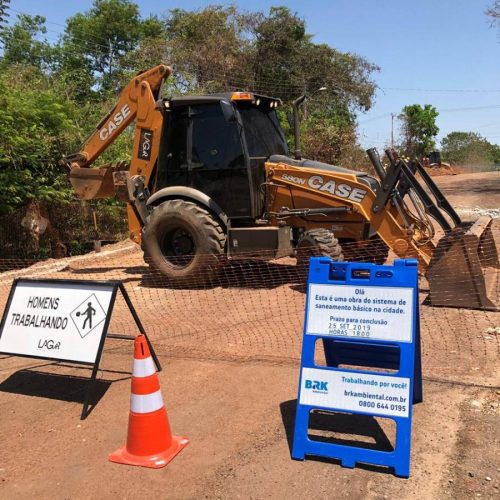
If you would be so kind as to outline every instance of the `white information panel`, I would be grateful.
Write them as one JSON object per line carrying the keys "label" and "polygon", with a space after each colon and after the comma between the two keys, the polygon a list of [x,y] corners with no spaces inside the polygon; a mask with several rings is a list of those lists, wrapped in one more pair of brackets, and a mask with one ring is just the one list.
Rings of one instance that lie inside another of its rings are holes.
{"label": "white information panel", "polygon": [[4,314],[3,328],[0,332],[0,352],[21,355],[50,358],[86,363],[95,362],[114,290],[114,285],[85,283],[57,283],[29,281],[21,281],[16,284]]}
{"label": "white information panel", "polygon": [[411,402],[409,397],[410,391],[410,378],[358,373],[350,371],[331,371],[304,367],[302,371],[302,375],[299,404],[342,410],[401,417],[408,417]]}
{"label": "white information panel", "polygon": [[413,288],[317,284],[310,284],[308,297],[306,333],[310,334],[404,342],[412,342],[413,308]]}

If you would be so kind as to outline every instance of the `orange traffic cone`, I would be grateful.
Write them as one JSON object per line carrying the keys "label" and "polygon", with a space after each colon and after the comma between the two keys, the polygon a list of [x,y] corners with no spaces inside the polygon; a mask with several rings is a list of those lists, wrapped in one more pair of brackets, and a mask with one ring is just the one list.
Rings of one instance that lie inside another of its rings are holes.
{"label": "orange traffic cone", "polygon": [[160,468],[166,466],[189,442],[188,438],[172,436],[167,414],[162,397],[158,378],[145,336],[140,334],[135,340],[134,347],[134,358],[127,443],[109,456],[109,460],[118,463],[155,468]]}

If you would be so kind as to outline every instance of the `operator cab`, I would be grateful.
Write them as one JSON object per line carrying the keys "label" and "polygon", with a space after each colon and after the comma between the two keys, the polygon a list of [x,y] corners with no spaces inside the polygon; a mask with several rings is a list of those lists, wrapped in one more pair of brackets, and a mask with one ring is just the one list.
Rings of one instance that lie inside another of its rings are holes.
{"label": "operator cab", "polygon": [[265,181],[264,162],[273,154],[288,155],[288,149],[283,132],[279,124],[276,109],[281,104],[279,100],[246,92],[236,92],[201,96],[185,96],[165,100],[165,115],[154,191],[171,186],[188,186],[203,192],[215,201],[230,219],[253,220],[262,214],[264,200],[259,187]]}
{"label": "operator cab", "polygon": [[200,96],[183,96],[164,101],[164,121],[154,191],[171,186],[186,186],[201,191],[214,200],[231,220],[245,224],[261,217],[264,209],[264,196],[261,187],[265,180],[264,164],[267,160],[300,166],[353,173],[366,179],[367,185],[373,179],[365,174],[309,160],[295,160],[289,157],[287,143],[276,112],[281,100],[249,92],[234,92]]}

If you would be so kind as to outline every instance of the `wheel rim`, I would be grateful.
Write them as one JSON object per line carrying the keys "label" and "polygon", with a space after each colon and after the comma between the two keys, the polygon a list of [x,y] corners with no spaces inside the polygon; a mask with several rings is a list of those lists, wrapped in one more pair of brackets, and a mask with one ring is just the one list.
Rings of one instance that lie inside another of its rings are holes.
{"label": "wheel rim", "polygon": [[183,227],[177,226],[166,231],[165,233],[159,242],[161,251],[165,259],[170,263],[177,267],[183,268],[188,266],[194,258],[196,251],[195,241],[190,231]]}

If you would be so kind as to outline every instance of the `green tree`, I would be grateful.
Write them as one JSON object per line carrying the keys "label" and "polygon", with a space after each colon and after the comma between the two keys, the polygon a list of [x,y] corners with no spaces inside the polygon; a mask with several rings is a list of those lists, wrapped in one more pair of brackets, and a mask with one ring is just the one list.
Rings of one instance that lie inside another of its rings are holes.
{"label": "green tree", "polygon": [[86,84],[86,89],[89,94],[96,85],[100,94],[116,92],[121,85],[128,76],[127,70],[137,70],[136,66],[130,56],[139,46],[141,40],[162,36],[165,32],[164,23],[154,16],[141,20],[138,5],[128,0],[94,0],[92,8],[84,13],[78,13],[67,20],[65,31],[60,45],[63,68],[63,73],[80,74],[80,80]]}
{"label": "green tree", "polygon": [[11,26],[7,26],[0,31],[0,39],[3,44],[3,49],[2,66],[7,66],[12,64],[33,66],[39,69],[47,69],[53,62],[55,53],[49,42],[45,39],[40,40],[39,38],[46,33],[45,18],[41,16],[33,16],[20,14],[15,23]]}
{"label": "green tree", "polygon": [[74,115],[76,110],[73,104],[66,101],[63,93],[33,67],[28,66],[23,68],[16,65],[0,73],[0,213],[5,213],[32,200],[48,200],[69,198],[70,194],[67,173],[62,170],[57,161],[68,147],[74,147]]}
{"label": "green tree", "polygon": [[257,84],[264,90],[287,100],[292,99],[303,93],[310,93],[323,86],[329,88],[328,101],[322,100],[322,104],[329,103],[347,108],[367,110],[371,107],[376,84],[371,80],[371,74],[379,68],[356,55],[339,51],[325,44],[315,44],[312,40],[312,35],[307,33],[305,22],[285,7],[272,7],[268,16],[261,15],[254,24],[255,50],[254,66]]}
{"label": "green tree", "polygon": [[250,54],[251,42],[249,32],[252,14],[246,15],[239,13],[236,7],[211,6],[198,11],[188,11],[181,9],[171,9],[166,19],[166,27],[167,43],[171,58],[176,67],[174,78],[176,91],[180,93],[193,92],[211,92],[225,90],[232,86],[234,88],[243,88],[253,84],[253,75]]}
{"label": "green tree", "polygon": [[496,144],[492,146],[493,150],[492,156],[494,165],[497,167],[500,167],[500,145],[498,145]]}
{"label": "green tree", "polygon": [[450,133],[441,140],[442,152],[443,158],[453,164],[458,165],[485,166],[492,166],[497,160],[498,150],[498,146],[494,146],[478,133],[472,132],[465,132],[455,131]]}
{"label": "green tree", "polygon": [[429,104],[422,106],[418,104],[410,105],[404,107],[399,117],[402,124],[402,148],[406,155],[413,157],[421,157],[426,155],[434,149],[435,145],[435,138],[439,131],[436,121],[439,114],[435,107]]}
{"label": "green tree", "polygon": [[[378,68],[358,56],[341,52],[325,44],[315,44],[307,31],[305,22],[286,7],[272,7],[267,15],[261,12],[240,12],[234,7],[211,6],[196,12],[174,9],[167,18],[167,38],[162,48],[176,64],[175,91],[196,93],[237,90],[250,90],[280,98],[285,102],[284,112],[290,111],[290,102],[303,93],[311,94],[320,87],[327,85],[329,91],[307,103],[307,110],[302,119],[304,155],[326,161],[337,161],[339,151],[355,139],[355,113],[357,109],[366,110],[371,107],[375,90],[371,76]],[[320,136],[325,140],[322,148],[318,142]],[[289,128],[285,126],[289,139],[291,135]]]}
{"label": "green tree", "polygon": [[[91,9],[68,18],[64,33],[57,44],[52,45],[45,40],[45,20],[40,16],[19,16],[15,24],[2,32],[3,51],[0,61],[0,211],[5,212],[35,199],[51,200],[71,197],[66,172],[60,169],[57,162],[65,153],[74,152],[116,101],[118,89],[138,71],[163,62],[175,63],[176,71],[167,86],[167,92],[179,94],[235,90],[251,90],[282,98],[286,105],[280,111],[280,120],[285,124],[291,101],[305,92],[310,94],[325,84],[330,90],[308,101],[302,117],[303,147],[305,156],[336,163],[345,149],[358,154],[355,144],[355,111],[370,109],[376,87],[370,76],[378,69],[359,56],[342,52],[324,44],[315,44],[303,20],[285,7],[272,8],[267,15],[261,12],[244,12],[235,7],[211,6],[194,12],[173,8],[163,20],[153,16],[141,18],[137,4],[130,0],[94,0]],[[128,130],[100,157],[100,162],[129,159],[132,146],[132,130]]]}
{"label": "green tree", "polygon": [[121,67],[123,68],[125,77],[131,77],[139,71],[155,66],[161,63],[167,63],[171,61],[170,51],[166,33],[166,22],[155,16],[151,16],[141,21],[139,29],[140,35],[137,47],[123,56],[121,60]]}

